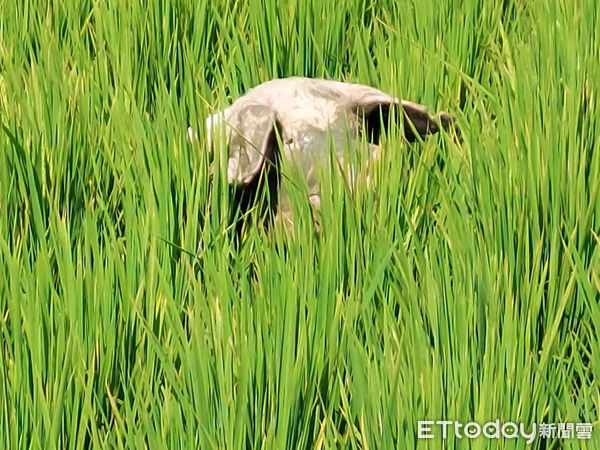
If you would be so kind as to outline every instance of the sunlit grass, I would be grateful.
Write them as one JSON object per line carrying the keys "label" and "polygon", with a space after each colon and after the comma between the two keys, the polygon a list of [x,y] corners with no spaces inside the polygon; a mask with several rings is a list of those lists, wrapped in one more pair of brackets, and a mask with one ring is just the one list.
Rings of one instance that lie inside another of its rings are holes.
{"label": "sunlit grass", "polygon": [[[599,9],[595,1],[419,2],[258,2],[137,2],[0,0],[0,448],[389,448],[442,447],[440,441],[417,441],[417,420],[594,422],[593,449],[599,444],[600,366],[600,208]],[[240,244],[233,234],[223,155],[210,153],[203,140],[203,119],[261,81],[293,74],[366,83],[456,116],[461,140],[445,134],[410,146],[392,129],[383,142],[383,160],[374,167],[373,188],[352,192],[334,170],[324,189],[319,233],[315,233],[308,202],[300,187],[288,190],[296,220],[292,229],[248,227]],[[498,442],[449,438],[445,447],[497,448]],[[539,441],[534,444],[581,448],[583,440]],[[505,448],[525,448],[525,440],[499,442]],[[200,135],[194,144],[187,140],[188,124]]]}

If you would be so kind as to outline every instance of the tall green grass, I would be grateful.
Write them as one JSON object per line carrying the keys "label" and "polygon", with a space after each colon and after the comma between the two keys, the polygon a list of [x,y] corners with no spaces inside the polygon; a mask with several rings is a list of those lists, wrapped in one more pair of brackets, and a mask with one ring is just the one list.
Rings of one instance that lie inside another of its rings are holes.
{"label": "tall green grass", "polygon": [[[600,140],[600,9],[594,0],[471,2],[433,1],[273,1],[147,2],[0,0],[0,446],[4,448],[496,448],[526,448],[525,440],[417,440],[418,420],[546,422],[593,422],[593,441],[537,440],[534,448],[597,448],[600,443],[598,413],[600,406]],[[373,189],[350,192],[338,175],[325,182],[321,229],[315,233],[301,188],[289,190],[297,220],[292,229],[248,227],[241,245],[232,233],[223,154],[211,154],[203,142],[203,118],[260,82],[290,74],[365,83],[455,115],[462,140],[444,135],[410,146],[392,129],[384,141],[384,159],[375,169]],[[185,140],[188,123],[201,135],[195,144]]]}

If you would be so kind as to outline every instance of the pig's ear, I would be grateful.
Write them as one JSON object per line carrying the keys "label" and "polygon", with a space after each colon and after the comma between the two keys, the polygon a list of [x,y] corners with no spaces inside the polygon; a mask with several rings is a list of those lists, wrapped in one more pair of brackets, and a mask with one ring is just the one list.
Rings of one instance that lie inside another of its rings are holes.
{"label": "pig's ear", "polygon": [[345,88],[350,101],[351,107],[364,122],[370,142],[378,144],[383,127],[389,127],[390,110],[401,106],[402,110],[396,113],[397,118],[403,117],[405,137],[410,142],[417,140],[416,136],[420,136],[423,140],[429,134],[437,133],[441,128],[448,128],[452,123],[452,118],[448,113],[440,112],[434,116],[430,114],[424,106],[413,102],[398,99],[372,87],[352,84],[347,84]]}
{"label": "pig's ear", "polygon": [[404,130],[406,139],[410,142],[415,141],[417,135],[424,139],[427,135],[437,133],[441,128],[448,129],[454,120],[448,113],[440,112],[433,116],[429,114],[426,108],[422,105],[408,101],[402,99],[401,104],[403,110],[404,122]]}
{"label": "pig's ear", "polygon": [[244,102],[235,103],[223,112],[210,116],[207,120],[207,136],[212,143],[219,134],[226,137],[229,151],[228,162],[228,182],[234,185],[245,186],[251,184],[260,174],[265,165],[274,163],[277,157],[278,149],[277,133],[280,127],[276,113],[269,107],[261,104]]}

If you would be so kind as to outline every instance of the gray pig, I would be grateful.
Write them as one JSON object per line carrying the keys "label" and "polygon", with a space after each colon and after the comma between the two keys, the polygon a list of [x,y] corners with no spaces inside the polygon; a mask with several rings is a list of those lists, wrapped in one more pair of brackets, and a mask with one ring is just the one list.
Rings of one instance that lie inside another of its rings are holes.
{"label": "gray pig", "polygon": [[[279,178],[269,177],[269,172],[278,171],[280,157],[300,169],[307,183],[309,199],[316,208],[320,207],[320,191],[316,174],[320,168],[326,168],[332,151],[338,159],[344,161],[344,154],[352,143],[360,141],[361,132],[366,131],[372,152],[377,153],[381,125],[387,122],[391,107],[402,106],[396,115],[403,118],[405,138],[410,142],[416,140],[416,134],[422,138],[449,126],[452,120],[447,113],[441,112],[432,117],[424,106],[397,98],[369,86],[328,80],[293,77],[268,81],[252,89],[224,110],[207,118],[206,124],[209,143],[213,146],[220,137],[226,140],[229,150],[227,173],[229,183],[237,187],[255,189],[259,179],[279,184]],[[291,215],[287,194],[283,189],[279,189],[279,216],[291,221]]]}

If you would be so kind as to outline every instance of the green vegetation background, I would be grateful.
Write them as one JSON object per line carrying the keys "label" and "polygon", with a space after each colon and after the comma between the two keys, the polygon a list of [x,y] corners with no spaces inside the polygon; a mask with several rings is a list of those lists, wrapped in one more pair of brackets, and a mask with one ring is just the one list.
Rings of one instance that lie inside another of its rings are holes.
{"label": "green vegetation background", "polygon": [[[595,423],[591,449],[599,445],[600,315],[600,107],[600,8],[595,0],[418,1],[202,1],[0,0],[0,448],[389,448],[442,447],[440,441],[417,441],[417,420],[433,420]],[[321,231],[315,234],[301,189],[291,197],[298,221],[291,230],[248,228],[242,245],[236,246],[231,229],[222,154],[212,155],[203,143],[204,118],[261,81],[294,74],[366,83],[456,116],[462,142],[445,135],[409,147],[393,130],[384,141],[384,163],[378,166],[373,189],[351,192],[335,174],[325,189]],[[450,440],[444,446],[460,448],[525,448],[525,441]],[[557,440],[533,444],[581,448],[585,441]],[[195,145],[186,141],[188,123],[201,133]],[[210,165],[221,168],[208,177]]]}

